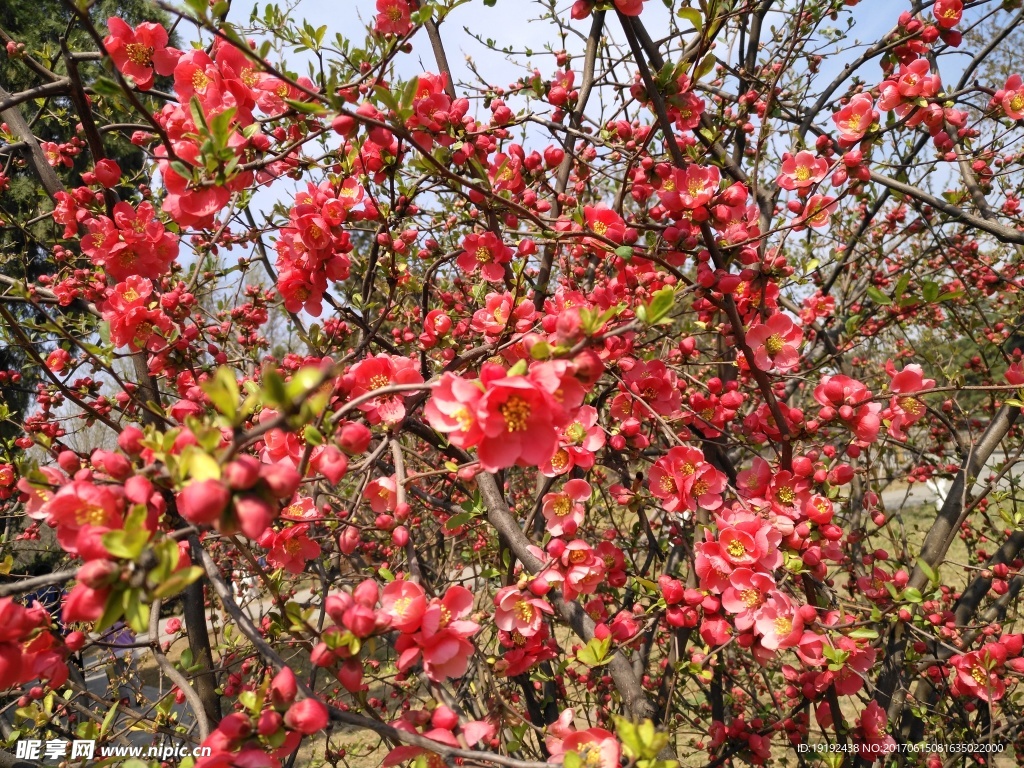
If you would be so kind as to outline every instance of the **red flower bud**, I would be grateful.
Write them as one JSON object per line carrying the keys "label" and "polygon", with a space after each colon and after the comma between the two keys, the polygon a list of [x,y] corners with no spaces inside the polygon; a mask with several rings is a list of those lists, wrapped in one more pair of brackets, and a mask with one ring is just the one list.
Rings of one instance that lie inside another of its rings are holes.
{"label": "red flower bud", "polygon": [[365,425],[355,422],[351,422],[344,425],[341,429],[338,435],[338,444],[344,451],[350,455],[355,455],[364,453],[369,447],[371,441],[372,435],[370,431]]}
{"label": "red flower bud", "polygon": [[251,489],[259,480],[261,463],[253,456],[242,455],[238,457],[224,467],[223,478],[230,488],[237,491]]}
{"label": "red flower bud", "polygon": [[177,508],[180,515],[189,522],[198,525],[206,525],[216,523],[227,506],[231,496],[230,491],[224,483],[218,480],[209,479],[190,483],[177,497]]}
{"label": "red flower bud", "polygon": [[271,702],[277,707],[282,708],[288,706],[294,701],[297,694],[297,682],[293,671],[287,667],[283,667],[274,677],[271,682],[269,690]]}
{"label": "red flower bud", "polygon": [[301,481],[301,477],[295,467],[288,463],[279,463],[275,464],[261,464],[260,474],[272,495],[279,499],[291,499],[297,490]]}
{"label": "red flower bud", "polygon": [[304,699],[291,706],[285,716],[285,724],[292,729],[306,735],[310,735],[326,727],[329,720],[329,714],[327,709],[321,702],[311,699]]}

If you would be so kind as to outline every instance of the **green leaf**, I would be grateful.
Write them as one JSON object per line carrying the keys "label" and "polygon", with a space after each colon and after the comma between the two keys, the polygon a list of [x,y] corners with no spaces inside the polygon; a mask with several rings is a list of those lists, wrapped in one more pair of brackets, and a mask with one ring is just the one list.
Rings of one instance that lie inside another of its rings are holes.
{"label": "green leaf", "polygon": [[701,13],[698,9],[690,8],[681,8],[677,11],[676,15],[684,20],[689,21],[698,32],[701,30],[703,17]]}
{"label": "green leaf", "polygon": [[474,515],[468,512],[462,512],[454,515],[446,521],[444,527],[446,531],[451,532],[466,524],[475,517]]}
{"label": "green leaf", "polygon": [[923,596],[919,589],[911,587],[903,591],[903,598],[907,601],[913,603],[919,603],[923,601]]}
{"label": "green leaf", "polygon": [[940,294],[940,286],[933,281],[926,281],[922,288],[922,294],[925,302],[930,303],[936,302]]}
{"label": "green leaf", "polygon": [[878,632],[872,629],[866,628],[858,628],[849,634],[849,637],[856,639],[874,640],[878,638]]}
{"label": "green leaf", "polygon": [[669,285],[653,293],[652,301],[645,308],[643,321],[650,325],[655,325],[665,318],[671,310],[675,301],[675,289]]}
{"label": "green leaf", "polygon": [[905,272],[898,281],[894,293],[894,298],[899,299],[905,292],[909,284],[911,277],[909,272]]}
{"label": "green leaf", "polygon": [[115,719],[121,702],[117,701],[113,705],[105,716],[100,729],[100,737],[104,736],[109,730]]}
{"label": "green leaf", "polygon": [[297,101],[298,100],[285,99],[285,102],[296,111],[302,114],[317,115],[324,115],[328,113],[328,109],[324,106],[317,102]]}
{"label": "green leaf", "polygon": [[615,249],[614,254],[618,257],[626,261],[630,261],[633,258],[634,250],[632,246],[624,245]]}
{"label": "green leaf", "polygon": [[171,597],[179,593],[202,576],[204,572],[202,568],[197,566],[190,566],[189,568],[180,570],[175,572],[162,583],[153,592],[153,596],[157,598],[163,599]]}
{"label": "green leaf", "polygon": [[402,92],[401,105],[403,109],[410,108],[415,97],[418,87],[418,77],[414,77],[406,82]]}
{"label": "green leaf", "polygon": [[125,592],[124,609],[125,622],[137,633],[147,632],[150,614],[150,609],[149,605],[142,602],[140,590],[131,589]]}
{"label": "green leaf", "polygon": [[119,84],[107,77],[101,76],[95,79],[91,85],[96,94],[102,96],[118,96],[122,95],[122,90]]}
{"label": "green leaf", "polygon": [[542,339],[533,344],[530,349],[531,358],[535,360],[545,360],[551,357],[553,351],[551,345],[546,341]]}
{"label": "green leaf", "polygon": [[593,638],[575,655],[578,661],[588,667],[595,667],[604,665],[610,661],[608,654],[611,642],[610,637],[600,640]]}
{"label": "green leaf", "polygon": [[868,286],[866,290],[869,297],[877,304],[881,306],[891,305],[893,301],[879,289],[874,286]]}
{"label": "green leaf", "polygon": [[528,368],[525,360],[520,359],[508,370],[507,374],[509,377],[526,375]]}
{"label": "green leaf", "polygon": [[107,599],[103,612],[94,629],[96,632],[100,632],[112,626],[123,615],[124,609],[122,597],[123,593],[119,591],[114,591]]}
{"label": "green leaf", "polygon": [[918,558],[917,563],[918,566],[922,571],[929,578],[930,582],[936,585],[940,585],[940,577],[937,571],[923,558]]}
{"label": "green leaf", "polygon": [[234,372],[227,366],[219,366],[211,378],[202,384],[201,388],[211,401],[217,410],[234,422],[237,415],[240,396],[240,390]]}
{"label": "green leaf", "polygon": [[694,74],[694,80],[700,80],[713,70],[717,62],[717,60],[714,54],[710,54],[701,61]]}
{"label": "green leaf", "polygon": [[625,756],[636,762],[637,766],[669,768],[678,764],[674,761],[668,761],[658,760],[658,755],[665,746],[669,743],[670,737],[667,733],[657,731],[653,722],[649,718],[636,725],[625,718],[617,716],[614,719],[617,735],[622,744]]}
{"label": "green leaf", "polygon": [[138,559],[148,543],[151,533],[144,525],[128,528],[127,524],[124,530],[111,531],[101,536],[104,546],[110,554],[117,558],[134,561]]}

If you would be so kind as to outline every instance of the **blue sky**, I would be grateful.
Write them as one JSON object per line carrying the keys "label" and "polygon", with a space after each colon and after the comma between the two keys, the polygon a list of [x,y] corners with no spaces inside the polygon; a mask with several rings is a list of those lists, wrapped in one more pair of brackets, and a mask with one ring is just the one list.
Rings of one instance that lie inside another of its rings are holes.
{"label": "blue sky", "polygon": [[[440,28],[455,81],[477,81],[466,61],[471,56],[480,74],[494,85],[507,86],[523,74],[525,65],[537,68],[546,78],[556,70],[555,58],[545,51],[545,41],[552,41],[561,47],[552,23],[538,18],[544,11],[543,6],[527,0],[497,0],[495,7],[487,7],[479,0],[475,0],[453,10]],[[299,0],[292,4],[294,20],[307,19],[314,26],[328,24],[327,42],[349,30],[355,39],[361,41],[364,26],[372,23],[376,12],[374,0]],[[855,10],[854,40],[871,42],[892,28],[906,3],[893,4],[880,0],[864,0]],[[400,78],[409,78],[425,71],[436,72],[438,68],[426,34],[420,31],[412,40],[413,54],[397,57],[396,72]],[[649,0],[641,17],[654,38],[669,27],[670,11],[660,0]],[[276,200],[286,200],[295,188],[293,183],[282,179],[271,189],[259,194],[254,202],[254,208],[268,210]],[[840,53],[826,58],[819,76],[822,80],[841,70],[843,65],[861,49],[847,42]],[[569,22],[581,35],[567,37],[566,49],[577,58],[575,68],[582,67],[583,40],[590,28],[590,19]],[[254,5],[262,9],[267,3],[263,0],[234,0],[228,19],[243,27],[247,24]],[[509,47],[515,51],[534,50],[531,58],[521,54],[509,56],[490,50],[475,39],[468,29],[483,38],[492,38],[499,48]],[[605,32],[620,42],[624,40],[618,22],[610,15]],[[287,62],[290,69],[301,73],[306,65],[293,54]],[[568,20],[572,0],[565,0],[557,6],[562,18]],[[718,56],[730,58],[726,43],[719,43]],[[783,21],[780,15],[769,15],[766,26]]]}

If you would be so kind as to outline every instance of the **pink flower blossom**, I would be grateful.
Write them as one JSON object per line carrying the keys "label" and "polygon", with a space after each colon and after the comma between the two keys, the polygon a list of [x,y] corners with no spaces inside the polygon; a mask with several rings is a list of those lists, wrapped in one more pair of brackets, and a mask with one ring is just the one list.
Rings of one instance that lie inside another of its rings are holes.
{"label": "pink flower blossom", "polygon": [[108,28],[111,33],[104,41],[104,46],[119,71],[132,79],[140,90],[150,90],[154,74],[170,77],[182,52],[167,46],[168,34],[162,25],[149,22],[140,23],[134,30],[118,17],[109,17]]}
{"label": "pink flower blossom", "polygon": [[390,618],[392,628],[404,633],[416,632],[420,627],[422,619],[427,607],[427,602],[423,588],[417,584],[403,579],[390,582],[384,589],[381,596],[381,612]]}
{"label": "pink flower blossom", "polygon": [[788,153],[784,158],[777,181],[780,187],[787,190],[806,189],[822,181],[828,172],[828,161],[824,158],[818,158],[811,152],[805,150],[799,152],[794,156]]}
{"label": "pink flower blossom", "polygon": [[544,616],[553,614],[553,607],[544,599],[525,593],[515,586],[508,586],[499,590],[494,599],[495,607],[494,622],[499,629],[508,632],[516,632],[525,637],[531,637],[539,633],[544,622]]}
{"label": "pink flower blossom", "polygon": [[558,448],[549,461],[541,466],[541,472],[545,475],[551,477],[565,474],[575,467],[585,470],[592,468],[595,460],[595,453],[605,446],[606,438],[604,431],[598,423],[598,413],[593,406],[585,405],[580,407],[573,422],[561,430]]}
{"label": "pink flower blossom", "polygon": [[648,481],[651,492],[655,497],[661,499],[663,508],[670,512],[686,510],[695,511],[698,507],[713,510],[721,506],[727,477],[705,460],[703,453],[698,449],[678,446],[673,448],[655,463],[650,472]]}
{"label": "pink flower blossom", "polygon": [[412,30],[409,4],[407,0],[377,0],[376,6],[377,14],[375,24],[375,30],[378,34],[403,36]]}
{"label": "pink flower blossom", "polygon": [[472,611],[473,594],[463,587],[451,586],[442,599],[433,598],[428,604],[423,614],[419,630],[413,634],[400,634],[395,647],[399,654],[398,666],[401,671],[406,671],[421,657],[424,671],[429,680],[442,683],[445,679],[462,677],[465,673],[474,647],[468,639],[479,630],[479,625],[464,618]]}
{"label": "pink flower blossom", "polygon": [[963,3],[959,0],[936,0],[933,11],[938,26],[944,29],[950,29],[956,26],[960,22],[963,12]]}
{"label": "pink flower blossom", "polygon": [[902,371],[897,372],[891,360],[886,363],[886,370],[890,378],[890,390],[893,394],[887,414],[890,420],[889,435],[900,440],[906,440],[905,428],[915,423],[924,416],[926,409],[924,403],[913,395],[936,386],[934,380],[924,378],[922,368],[915,364],[907,365]]}
{"label": "pink flower blossom", "polygon": [[1019,120],[1024,119],[1024,87],[1021,75],[1012,73],[1007,79],[1003,88],[998,91],[992,100],[994,104],[998,105],[1011,120]]}
{"label": "pink flower blossom", "polygon": [[729,576],[729,585],[722,594],[722,607],[728,612],[734,615],[734,623],[737,629],[742,632],[751,629],[754,625],[756,617],[767,596],[775,587],[775,581],[771,576],[753,571],[749,568],[737,568]]}
{"label": "pink flower blossom", "polygon": [[[552,762],[559,764],[564,762],[566,753],[574,753],[580,758],[582,765],[595,768],[618,768],[621,756],[621,747],[614,734],[602,728],[595,727],[580,731],[575,731],[560,742],[560,750],[557,754],[552,749]],[[621,1],[616,0],[617,4]]]}
{"label": "pink flower blossom", "polygon": [[808,200],[797,222],[801,226],[808,226],[818,228],[824,227],[828,225],[832,214],[836,211],[838,204],[834,197],[824,195],[812,195]]}
{"label": "pink flower blossom", "polygon": [[954,695],[977,698],[987,702],[994,702],[1002,698],[1006,690],[1004,663],[1007,655],[1005,647],[998,643],[988,643],[980,650],[956,656],[950,660],[954,671],[954,677],[951,689]]}
{"label": "pink flower blossom", "polygon": [[587,482],[581,479],[571,479],[565,484],[560,492],[544,494],[542,512],[546,522],[546,530],[553,536],[574,535],[586,516],[583,503],[591,498],[591,487]]}
{"label": "pink flower blossom", "polygon": [[[368,393],[394,385],[418,384],[423,382],[418,363],[411,358],[380,353],[376,356],[367,358],[354,365],[349,372],[353,384],[349,393],[352,399]],[[362,403],[357,407],[364,413],[371,424],[383,423],[389,425],[398,424],[406,415],[404,400],[415,392],[385,394]]]}
{"label": "pink flower blossom", "polygon": [[747,333],[747,342],[754,352],[754,363],[759,370],[784,373],[793,370],[799,363],[798,348],[802,340],[802,331],[785,312],[769,316],[766,322],[753,326]]}
{"label": "pink flower blossom", "polygon": [[278,533],[270,531],[261,538],[260,544],[269,549],[267,560],[270,564],[296,574],[302,573],[308,561],[312,560],[319,556],[321,551],[319,544],[309,538],[309,524],[300,524],[291,526]]}
{"label": "pink flower blossom", "polygon": [[466,235],[462,243],[462,251],[456,261],[458,267],[468,274],[473,274],[479,267],[482,277],[486,280],[492,282],[501,282],[504,278],[505,271],[503,265],[512,260],[512,251],[492,232],[488,231],[483,233]]}
{"label": "pink flower blossom", "polygon": [[759,611],[754,625],[762,646],[769,650],[778,650],[795,646],[801,638],[803,631],[803,621],[797,608],[785,594],[776,590],[770,593],[766,601]]}
{"label": "pink flower blossom", "polygon": [[833,120],[839,130],[841,138],[848,143],[858,142],[865,134],[874,122],[873,109],[873,98],[868,94],[862,93],[853,97],[848,104],[833,115]]}

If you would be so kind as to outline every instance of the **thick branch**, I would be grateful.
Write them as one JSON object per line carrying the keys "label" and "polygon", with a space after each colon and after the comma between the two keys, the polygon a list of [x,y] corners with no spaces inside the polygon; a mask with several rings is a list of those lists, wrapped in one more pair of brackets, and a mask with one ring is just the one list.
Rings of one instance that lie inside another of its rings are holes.
{"label": "thick branch", "polygon": [[[545,565],[529,551],[530,542],[511,513],[493,475],[489,473],[481,473],[476,478],[487,510],[487,519],[508,543],[513,555],[522,562],[527,571],[534,574],[542,570]],[[629,663],[624,656],[615,653],[609,665],[609,670],[617,689],[622,693],[628,713],[637,720],[654,717],[655,707],[644,692]],[[559,614],[582,640],[588,641],[594,637],[595,624],[578,603],[565,601],[560,595],[551,592],[551,602]]]}

